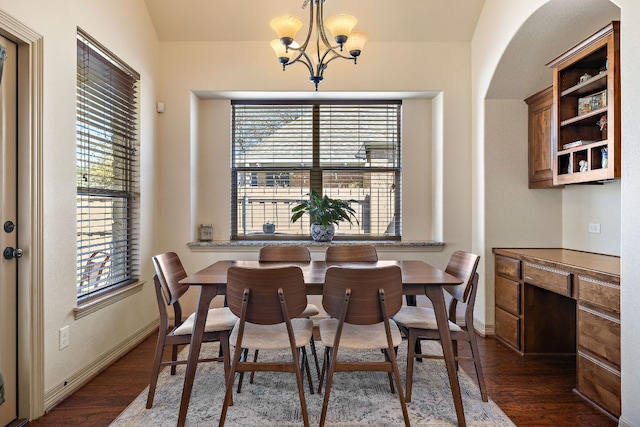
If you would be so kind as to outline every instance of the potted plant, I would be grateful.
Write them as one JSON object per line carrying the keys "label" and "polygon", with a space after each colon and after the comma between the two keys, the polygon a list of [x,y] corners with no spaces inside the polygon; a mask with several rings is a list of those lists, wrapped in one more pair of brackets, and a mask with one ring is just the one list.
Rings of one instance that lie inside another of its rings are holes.
{"label": "potted plant", "polygon": [[304,214],[308,214],[310,221],[310,234],[314,241],[331,241],[335,233],[335,225],[342,221],[347,221],[352,224],[354,219],[359,224],[355,211],[349,204],[358,202],[355,200],[347,200],[333,199],[326,196],[320,196],[317,191],[312,190],[308,193],[309,199],[301,202],[292,208],[292,213],[291,222],[295,222],[301,218]]}

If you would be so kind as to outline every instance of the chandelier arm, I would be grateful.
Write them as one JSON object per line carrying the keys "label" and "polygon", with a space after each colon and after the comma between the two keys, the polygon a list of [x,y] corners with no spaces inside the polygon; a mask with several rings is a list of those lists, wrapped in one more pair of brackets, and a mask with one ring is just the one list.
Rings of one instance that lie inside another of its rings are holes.
{"label": "chandelier arm", "polygon": [[296,63],[300,63],[304,64],[307,68],[312,78],[314,75],[313,67],[313,63],[305,51],[300,51],[300,55],[294,60],[289,62],[284,66],[287,66]]}
{"label": "chandelier arm", "polygon": [[[297,50],[299,50],[304,53],[308,46],[313,30],[314,14],[315,8],[314,6],[315,0],[311,0],[311,6],[309,9],[309,25],[307,34],[304,41]],[[307,5],[306,1],[303,5],[303,9]]]}
{"label": "chandelier arm", "polygon": [[333,52],[335,56],[332,57],[325,62],[324,61],[320,64],[318,65],[317,70],[318,68],[318,72],[317,74],[322,77],[324,72],[328,66],[328,64],[334,60],[339,58],[344,59],[352,60],[355,65],[356,58],[349,57],[349,58],[338,55],[337,55]]}
{"label": "chandelier arm", "polygon": [[326,48],[332,50],[336,47],[339,47],[339,45],[333,46],[329,41],[326,35],[326,31],[324,25],[324,9],[323,5],[325,0],[318,0],[319,4],[318,7],[316,24],[317,28],[317,34],[319,39],[321,39]]}

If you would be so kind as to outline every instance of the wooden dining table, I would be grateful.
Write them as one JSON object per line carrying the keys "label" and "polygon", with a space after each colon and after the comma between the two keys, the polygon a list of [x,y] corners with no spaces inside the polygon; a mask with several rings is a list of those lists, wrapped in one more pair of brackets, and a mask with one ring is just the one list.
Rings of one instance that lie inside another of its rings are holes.
{"label": "wooden dining table", "polygon": [[308,295],[322,295],[322,291],[326,270],[332,266],[363,267],[376,267],[396,265],[402,269],[403,293],[408,296],[426,295],[432,303],[436,317],[449,379],[459,426],[466,426],[453,348],[448,323],[448,316],[442,286],[461,284],[461,280],[425,262],[416,260],[394,260],[371,262],[337,262],[313,261],[305,263],[222,260],[214,263],[180,281],[180,283],[199,288],[199,292],[193,333],[190,346],[178,419],[177,425],[183,427],[185,423],[205,326],[207,313],[214,296],[225,294],[228,268],[234,266],[256,268],[266,268],[287,265],[295,265],[300,267],[303,273]]}

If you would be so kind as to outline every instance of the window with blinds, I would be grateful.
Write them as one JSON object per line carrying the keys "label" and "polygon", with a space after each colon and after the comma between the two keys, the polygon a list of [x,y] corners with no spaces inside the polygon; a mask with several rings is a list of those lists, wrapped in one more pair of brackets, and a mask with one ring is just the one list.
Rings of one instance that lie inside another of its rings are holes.
{"label": "window with blinds", "polygon": [[137,131],[138,111],[137,91],[139,75],[88,35],[78,28],[77,47],[77,216],[77,295],[79,300],[98,296],[111,289],[131,283],[139,278],[139,238],[138,234],[139,188],[139,171]]}
{"label": "window with blinds", "polygon": [[[401,164],[400,159],[401,101],[328,102],[324,101],[270,103],[236,101],[232,103],[231,239],[309,239],[309,219],[307,215],[295,223],[290,222],[291,208],[307,197],[311,189],[333,198],[358,201],[351,206],[356,210],[359,223],[342,222],[337,226],[335,239],[399,240],[401,236]],[[270,231],[266,223],[275,224],[275,232]]]}

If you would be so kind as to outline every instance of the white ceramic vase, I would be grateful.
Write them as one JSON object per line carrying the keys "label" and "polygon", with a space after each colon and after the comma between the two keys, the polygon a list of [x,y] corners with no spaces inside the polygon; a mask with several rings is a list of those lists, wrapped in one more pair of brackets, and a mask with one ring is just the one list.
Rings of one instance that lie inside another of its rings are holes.
{"label": "white ceramic vase", "polygon": [[310,227],[310,234],[313,240],[319,242],[327,242],[332,240],[335,234],[335,228],[334,224],[330,224],[326,226],[319,224],[312,224]]}

